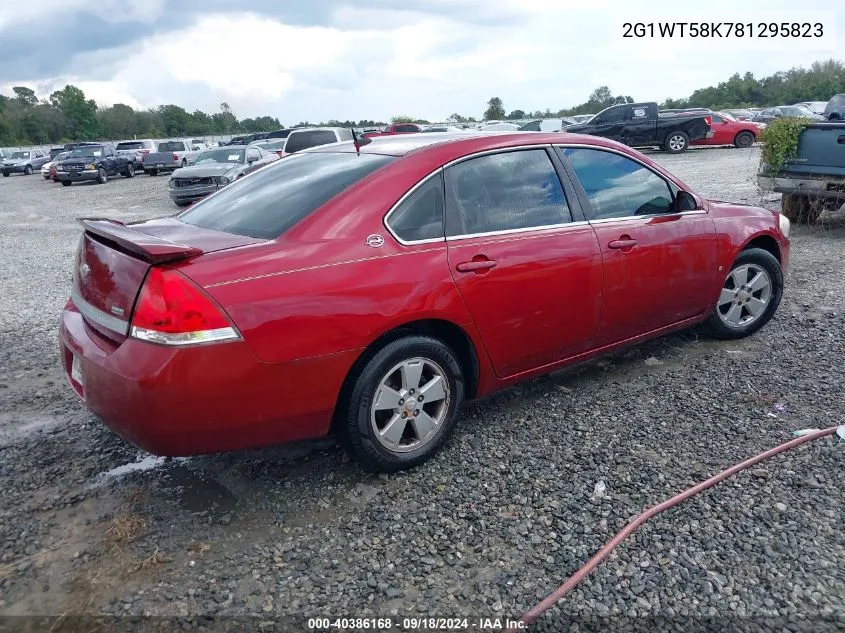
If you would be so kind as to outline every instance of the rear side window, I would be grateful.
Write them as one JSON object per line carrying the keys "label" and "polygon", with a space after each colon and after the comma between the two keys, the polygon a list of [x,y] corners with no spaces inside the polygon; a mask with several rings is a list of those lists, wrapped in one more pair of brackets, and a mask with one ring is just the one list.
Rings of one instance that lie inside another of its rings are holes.
{"label": "rear side window", "polygon": [[293,153],[321,145],[337,142],[335,132],[330,130],[308,130],[310,131],[295,132],[290,135],[287,140],[284,151],[287,153]]}
{"label": "rear side window", "polygon": [[636,161],[612,152],[581,148],[565,148],[562,152],[571,162],[575,172],[589,199],[590,207],[587,211],[590,220],[659,214],[672,210],[673,195],[666,180]]}
{"label": "rear side window", "polygon": [[443,174],[439,173],[427,180],[416,189],[391,213],[387,223],[391,230],[402,240],[408,242],[444,238],[443,220],[444,214]]}
{"label": "rear side window", "polygon": [[339,130],[338,131],[339,140],[344,141],[353,140],[352,131],[348,129],[344,128]]}
{"label": "rear side window", "polygon": [[185,151],[185,147],[183,142],[171,141],[159,143],[158,150],[160,152]]}
{"label": "rear side window", "polygon": [[394,129],[396,132],[407,133],[417,132],[418,130],[417,125],[403,124],[405,125],[400,124],[395,126]]}
{"label": "rear side window", "polygon": [[555,225],[571,221],[571,214],[558,176],[545,149],[532,149],[488,155],[470,159],[450,167],[446,173],[447,235],[453,236],[532,228]]}
{"label": "rear side window", "polygon": [[395,157],[368,154],[342,153],[313,153],[283,159],[254,172],[247,178],[238,180],[205,199],[177,217],[185,223],[210,229],[259,238],[274,239],[336,195],[381,167],[393,161]]}

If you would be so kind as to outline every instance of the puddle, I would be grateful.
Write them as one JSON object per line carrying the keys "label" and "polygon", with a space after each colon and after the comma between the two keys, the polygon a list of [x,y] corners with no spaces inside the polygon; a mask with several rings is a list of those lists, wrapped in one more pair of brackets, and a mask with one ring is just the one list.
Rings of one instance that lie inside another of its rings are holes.
{"label": "puddle", "polygon": [[224,512],[233,510],[238,500],[227,488],[214,479],[207,477],[183,464],[177,464],[162,474],[157,486],[162,491],[174,492],[178,501],[182,507],[191,512],[197,513],[215,510]]}

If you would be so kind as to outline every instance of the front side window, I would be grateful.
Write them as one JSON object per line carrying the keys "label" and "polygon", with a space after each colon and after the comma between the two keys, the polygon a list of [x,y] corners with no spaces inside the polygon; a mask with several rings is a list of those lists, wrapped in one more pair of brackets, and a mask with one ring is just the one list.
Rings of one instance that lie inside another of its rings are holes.
{"label": "front side window", "polygon": [[402,240],[408,242],[444,238],[443,220],[444,214],[444,198],[442,173],[431,177],[410,194],[390,215],[387,223],[391,230]]}
{"label": "front side window", "polygon": [[545,149],[532,149],[493,154],[470,159],[450,167],[446,173],[447,235],[453,236],[553,226],[571,221],[571,215],[560,180]]}
{"label": "front side window", "polygon": [[407,124],[403,125],[399,125],[395,126],[395,132],[408,133],[417,132],[417,128],[416,125],[410,125]]}
{"label": "front side window", "polygon": [[329,200],[381,167],[394,161],[395,157],[369,154],[341,153],[312,153],[283,159],[256,171],[247,178],[240,179],[204,199],[177,217],[185,223],[210,229],[259,238],[274,239]]}
{"label": "front side window", "polygon": [[666,213],[673,209],[673,195],[666,180],[634,160],[613,152],[584,148],[564,148],[561,153],[569,159],[579,180],[587,195],[589,202],[588,217],[592,220],[618,218]]}

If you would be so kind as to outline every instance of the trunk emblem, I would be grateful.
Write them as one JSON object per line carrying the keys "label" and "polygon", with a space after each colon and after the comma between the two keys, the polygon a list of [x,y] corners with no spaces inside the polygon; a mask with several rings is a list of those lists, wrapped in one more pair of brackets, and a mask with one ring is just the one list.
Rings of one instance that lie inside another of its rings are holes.
{"label": "trunk emblem", "polygon": [[117,306],[112,306],[111,308],[111,312],[116,315],[121,316],[124,314],[124,309],[121,308]]}
{"label": "trunk emblem", "polygon": [[90,266],[86,263],[82,263],[79,268],[80,275],[84,278],[86,278],[90,273]]}
{"label": "trunk emblem", "polygon": [[371,247],[376,248],[383,246],[384,242],[384,238],[380,235],[376,234],[373,234],[368,236],[366,241],[367,245]]}

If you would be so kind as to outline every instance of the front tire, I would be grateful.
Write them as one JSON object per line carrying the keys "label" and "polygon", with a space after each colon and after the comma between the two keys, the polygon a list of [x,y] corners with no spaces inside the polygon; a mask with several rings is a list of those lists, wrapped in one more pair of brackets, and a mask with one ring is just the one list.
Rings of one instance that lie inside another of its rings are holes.
{"label": "front tire", "polygon": [[465,393],[465,383],[461,367],[453,351],[439,340],[425,336],[411,335],[391,342],[370,358],[355,378],[347,402],[341,401],[340,420],[341,438],[349,453],[368,469],[384,472],[394,472],[414,467],[429,459],[439,450],[456,424]]}
{"label": "front tire", "polygon": [[126,168],[124,174],[125,178],[133,178],[135,174],[135,170],[133,165],[131,163],[126,166]]}
{"label": "front tire", "polygon": [[31,166],[30,165],[26,165],[23,173],[27,176],[31,175],[33,172],[33,170]]}
{"label": "front tire", "polygon": [[738,148],[744,148],[751,147],[755,141],[755,137],[753,133],[746,131],[738,133],[734,140],[734,145]]}
{"label": "front tire", "polygon": [[664,144],[664,150],[670,153],[679,153],[685,151],[689,146],[689,138],[687,134],[681,131],[676,131],[668,134]]}
{"label": "front tire", "polygon": [[72,182],[70,181],[69,181],[64,180],[60,181],[63,186],[71,186]]}
{"label": "front tire", "polygon": [[740,252],[725,280],[714,310],[705,325],[711,335],[720,339],[737,339],[751,335],[764,326],[774,315],[782,298],[783,286],[783,274],[779,261],[765,249],[752,248]]}

